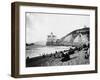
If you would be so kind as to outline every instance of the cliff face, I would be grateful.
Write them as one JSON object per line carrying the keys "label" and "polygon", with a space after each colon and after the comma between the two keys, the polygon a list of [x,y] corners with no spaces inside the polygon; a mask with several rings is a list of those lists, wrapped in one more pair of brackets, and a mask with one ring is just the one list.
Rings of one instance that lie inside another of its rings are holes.
{"label": "cliff face", "polygon": [[90,29],[86,27],[87,28],[83,28],[81,29],[75,30],[66,35],[57,41],[57,44],[62,45],[68,45],[66,46],[71,45],[77,45],[88,44],[89,43],[89,39],[90,35],[89,37]]}

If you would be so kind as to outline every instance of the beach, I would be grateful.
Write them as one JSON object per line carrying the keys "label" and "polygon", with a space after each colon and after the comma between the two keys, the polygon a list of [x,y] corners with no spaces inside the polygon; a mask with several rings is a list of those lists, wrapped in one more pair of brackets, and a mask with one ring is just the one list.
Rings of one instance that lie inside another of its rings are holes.
{"label": "beach", "polygon": [[[85,48],[81,48],[83,49],[78,50],[80,49],[76,50],[78,49],[71,49],[74,50],[74,53],[71,53],[66,56],[65,54],[70,50],[65,50],[67,51],[63,50],[62,52],[60,51],[56,52],[52,54],[44,54],[44,55],[31,58],[27,57],[26,62],[26,67],[36,67],[40,66],[38,67],[49,66],[62,66],[77,65],[84,65],[85,64],[86,65],[90,63],[89,60],[90,62],[89,58],[89,54],[87,58],[86,57],[87,53],[89,49],[88,47],[88,50],[85,50]],[[64,56],[62,56],[63,53]]]}

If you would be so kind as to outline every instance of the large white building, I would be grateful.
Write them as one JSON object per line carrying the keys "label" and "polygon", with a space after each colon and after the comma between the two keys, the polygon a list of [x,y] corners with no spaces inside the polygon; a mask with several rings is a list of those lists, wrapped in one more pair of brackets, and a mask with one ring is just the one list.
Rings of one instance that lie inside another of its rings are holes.
{"label": "large white building", "polygon": [[57,39],[55,35],[51,32],[51,34],[49,36],[48,34],[47,41],[46,45],[56,45],[56,43]]}

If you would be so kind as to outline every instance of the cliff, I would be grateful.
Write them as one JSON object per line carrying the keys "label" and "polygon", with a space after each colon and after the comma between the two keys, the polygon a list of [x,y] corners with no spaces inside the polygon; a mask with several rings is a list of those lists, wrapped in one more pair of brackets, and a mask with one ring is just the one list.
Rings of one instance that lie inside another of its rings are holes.
{"label": "cliff", "polygon": [[90,32],[89,34],[90,29],[87,27],[84,28],[75,30],[66,35],[57,41],[57,44],[60,45],[68,45],[66,46],[70,45],[74,45],[87,44],[89,43],[89,39],[90,35],[89,37]]}

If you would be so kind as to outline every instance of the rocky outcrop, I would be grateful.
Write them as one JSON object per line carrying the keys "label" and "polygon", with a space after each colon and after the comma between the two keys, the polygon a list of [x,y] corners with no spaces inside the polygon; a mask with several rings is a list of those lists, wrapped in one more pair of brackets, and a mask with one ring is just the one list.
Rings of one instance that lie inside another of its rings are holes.
{"label": "rocky outcrop", "polygon": [[72,46],[79,45],[88,44],[89,42],[89,36],[90,38],[89,33],[90,29],[86,27],[87,28],[84,28],[72,31],[72,32],[66,35],[57,41],[57,44],[62,45],[68,45],[66,46],[70,45],[74,45]]}

